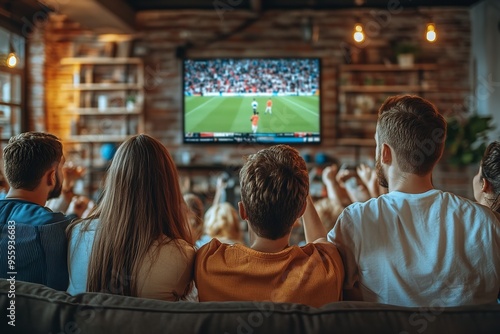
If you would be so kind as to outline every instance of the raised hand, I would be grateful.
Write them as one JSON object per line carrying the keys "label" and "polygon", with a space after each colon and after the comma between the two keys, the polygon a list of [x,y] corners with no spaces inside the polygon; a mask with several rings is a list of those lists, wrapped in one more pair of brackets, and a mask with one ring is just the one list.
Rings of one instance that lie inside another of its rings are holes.
{"label": "raised hand", "polygon": [[324,184],[335,182],[336,182],[336,176],[338,172],[338,167],[336,164],[332,164],[332,165],[325,168],[324,169],[322,173],[322,180]]}
{"label": "raised hand", "polygon": [[373,197],[377,197],[380,195],[378,189],[378,178],[375,170],[364,164],[362,164],[358,166],[356,170],[358,175],[361,180],[365,185],[369,191],[370,195]]}
{"label": "raised hand", "polygon": [[330,166],[325,168],[322,173],[322,180],[326,187],[327,193],[329,198],[334,201],[340,206],[345,206],[350,204],[351,202],[346,191],[344,187],[340,185],[339,180],[344,184],[344,176],[340,175],[349,171],[340,169],[335,163]]}
{"label": "raised hand", "polygon": [[74,196],[72,199],[70,204],[66,213],[69,214],[75,213],[78,217],[83,217],[84,212],[87,210],[88,205],[90,201],[86,196]]}
{"label": "raised hand", "polygon": [[353,177],[356,177],[356,172],[348,169],[340,169],[336,175],[336,180],[341,187],[345,188],[345,182],[348,180]]}

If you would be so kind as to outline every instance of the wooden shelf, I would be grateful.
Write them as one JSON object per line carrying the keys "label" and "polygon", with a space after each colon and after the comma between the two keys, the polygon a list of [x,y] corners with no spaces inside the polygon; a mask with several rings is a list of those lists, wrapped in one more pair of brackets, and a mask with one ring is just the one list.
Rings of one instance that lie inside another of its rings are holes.
{"label": "wooden shelf", "polygon": [[142,90],[144,86],[137,84],[109,83],[102,83],[98,84],[94,83],[92,84],[66,84],[61,87],[65,90],[88,91],[102,91],[109,90],[107,91],[120,90]]}
{"label": "wooden shelf", "polygon": [[[68,67],[66,72],[73,73],[71,82],[69,78],[60,88],[73,98],[64,112],[66,127],[61,132],[68,134],[64,140],[68,144],[79,146],[76,156],[87,164],[88,175],[84,183],[86,194],[90,196],[101,187],[99,183],[106,166],[103,165],[101,145],[106,143],[119,144],[134,135],[132,134],[144,132],[144,67],[142,58],[108,57],[76,57],[71,58],[62,58],[60,65]],[[135,97],[134,104],[127,103],[131,108],[126,107],[128,97]],[[106,96],[106,104],[99,100],[102,95]],[[98,108],[98,106],[106,106],[106,108]]]}
{"label": "wooden shelf", "polygon": [[411,67],[402,67],[396,64],[391,64],[387,65],[383,64],[350,64],[346,65],[341,65],[341,70],[344,71],[409,71],[432,70],[437,70],[438,68],[437,64],[415,64]]}
{"label": "wooden shelf", "polygon": [[376,143],[375,139],[361,138],[340,138],[336,141],[338,145],[349,146],[371,146],[375,147]]}
{"label": "wooden shelf", "polygon": [[378,115],[370,114],[363,114],[359,115],[349,114],[340,114],[339,117],[341,121],[352,121],[371,122],[376,122],[378,119]]}
{"label": "wooden shelf", "polygon": [[94,143],[92,142],[100,143],[104,143],[108,142],[117,143],[125,141],[126,139],[130,137],[131,136],[121,135],[74,135],[68,137],[64,139],[64,141],[76,143],[74,142],[79,142]]}
{"label": "wooden shelf", "polygon": [[142,111],[138,108],[134,108],[134,110],[129,111],[124,107],[109,107],[105,111],[101,111],[97,108],[69,108],[72,112],[67,114],[74,115],[74,113],[81,115],[90,115],[103,116],[114,115],[118,116],[123,115],[140,115]]}
{"label": "wooden shelf", "polygon": [[[378,116],[376,112],[384,96],[407,93],[423,95],[427,92],[439,92],[434,80],[440,65],[434,64],[415,64],[410,67],[403,67],[393,64],[348,64],[339,66],[339,82],[344,83],[338,86],[339,101],[337,129],[338,133],[337,144],[341,146],[366,147],[375,147],[376,143],[371,133],[375,133]],[[360,111],[367,111],[361,114]]]}
{"label": "wooden shelf", "polygon": [[142,58],[124,58],[116,57],[118,58],[104,57],[74,57],[72,58],[63,58],[60,63],[64,65],[87,64],[105,65],[130,64],[142,64]]}
{"label": "wooden shelf", "polygon": [[242,165],[232,165],[228,163],[229,164],[220,164],[216,163],[212,164],[200,164],[202,163],[194,164],[189,164],[177,163],[176,166],[178,170],[188,171],[191,170],[218,170],[223,171],[231,168],[232,169],[237,168],[235,169],[241,168]]}
{"label": "wooden shelf", "polygon": [[374,85],[345,85],[343,86],[339,86],[339,90],[342,92],[357,92],[378,93],[382,93],[389,92],[387,93],[408,92],[423,92],[434,91],[437,89],[433,87],[424,87],[417,85],[378,85],[380,86]]}

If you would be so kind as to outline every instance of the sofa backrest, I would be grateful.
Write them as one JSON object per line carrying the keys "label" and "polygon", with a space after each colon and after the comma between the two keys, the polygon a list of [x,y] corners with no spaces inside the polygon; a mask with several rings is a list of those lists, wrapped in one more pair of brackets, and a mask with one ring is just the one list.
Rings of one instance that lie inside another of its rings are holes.
{"label": "sofa backrest", "polygon": [[[17,279],[46,285],[58,290],[64,290],[68,287],[69,281],[67,258],[67,239],[65,230],[71,220],[62,221],[43,225],[32,225],[15,222],[15,267],[17,274]],[[9,238],[8,225],[0,223],[0,253],[2,261],[0,261],[0,278],[8,278],[8,272],[10,272],[7,259]]]}
{"label": "sofa backrest", "polygon": [[[315,308],[297,304],[280,304],[268,302],[208,302],[202,303],[180,302],[168,302],[97,293],[87,293],[74,296],[37,284],[17,281],[13,287],[7,279],[0,281],[0,333],[66,333],[70,334],[85,333],[99,334],[126,333],[219,333],[223,334],[280,333],[431,333],[500,333],[500,305],[445,308],[436,307],[422,308],[410,308],[363,302],[338,302]],[[11,300],[15,300],[15,327],[8,325],[12,318],[12,311],[8,310]],[[15,299],[12,291],[15,285]]]}

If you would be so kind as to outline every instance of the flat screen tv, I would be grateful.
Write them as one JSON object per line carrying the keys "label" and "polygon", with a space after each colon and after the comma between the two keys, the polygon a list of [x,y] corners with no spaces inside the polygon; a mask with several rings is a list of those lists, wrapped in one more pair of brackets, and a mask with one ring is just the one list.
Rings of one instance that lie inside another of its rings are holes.
{"label": "flat screen tv", "polygon": [[280,143],[297,144],[312,144],[320,142],[320,77],[321,67],[319,58],[219,58],[215,59],[183,59],[183,134],[185,143],[242,143],[247,142],[276,144]]}

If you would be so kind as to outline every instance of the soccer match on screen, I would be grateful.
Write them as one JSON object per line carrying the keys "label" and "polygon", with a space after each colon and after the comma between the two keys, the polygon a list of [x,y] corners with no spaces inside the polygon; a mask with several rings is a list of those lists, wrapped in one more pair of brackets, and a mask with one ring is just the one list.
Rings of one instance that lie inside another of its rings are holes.
{"label": "soccer match on screen", "polygon": [[320,64],[319,59],[285,58],[287,59],[184,59],[184,138],[186,142],[235,142],[246,141],[291,143],[312,142],[320,142]]}

